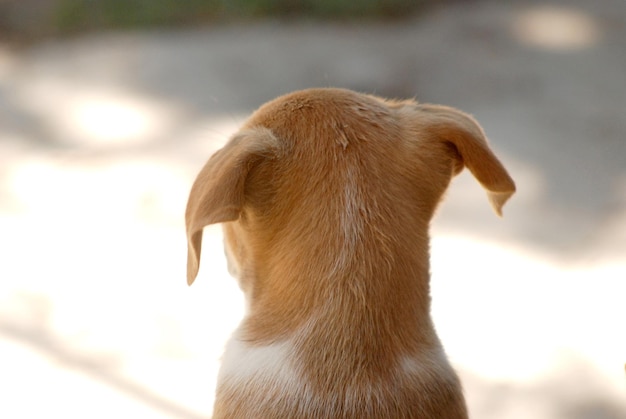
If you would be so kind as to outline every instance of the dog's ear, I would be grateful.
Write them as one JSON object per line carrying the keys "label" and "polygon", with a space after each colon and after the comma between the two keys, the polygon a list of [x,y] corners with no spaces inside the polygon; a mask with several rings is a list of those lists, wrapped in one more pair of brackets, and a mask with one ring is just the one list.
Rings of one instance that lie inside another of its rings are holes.
{"label": "dog's ear", "polygon": [[455,174],[459,173],[463,167],[467,167],[473,175],[486,190],[491,204],[496,213],[501,216],[503,206],[516,190],[515,184],[504,167],[490,149],[485,135],[481,127],[476,120],[469,115],[453,108],[439,105],[419,104],[417,108],[420,115],[420,123],[425,123],[428,132],[434,133],[438,140],[452,145],[457,152],[458,164],[455,168]]}
{"label": "dog's ear", "polygon": [[187,271],[187,281],[190,286],[197,275],[199,268],[203,228],[211,224],[238,220],[245,201],[244,193],[245,181],[251,169],[262,160],[274,158],[278,147],[278,141],[269,129],[261,128],[255,128],[238,133],[221,149],[213,155],[199,173],[191,189],[185,213],[188,248]]}

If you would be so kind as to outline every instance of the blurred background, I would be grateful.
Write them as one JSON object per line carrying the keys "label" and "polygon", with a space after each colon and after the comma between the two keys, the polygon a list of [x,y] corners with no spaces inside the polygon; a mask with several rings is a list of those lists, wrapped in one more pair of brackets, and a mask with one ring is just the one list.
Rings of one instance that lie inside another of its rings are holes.
{"label": "blurred background", "polygon": [[185,282],[186,250],[183,217],[189,187],[202,165],[256,107],[278,95],[310,86],[339,86],[384,96],[447,104],[472,113],[483,124],[493,148],[517,182],[519,190],[506,207],[503,220],[493,215],[481,188],[467,172],[456,178],[432,228],[432,285],[434,321],[450,357],[463,379],[472,417],[496,419],[624,419],[626,413],[626,4],[623,0],[496,1],[398,0],[0,0],[0,418],[82,417],[210,418],[216,374],[224,342],[243,314],[241,295],[225,268],[219,227],[206,228],[201,274],[191,288]]}

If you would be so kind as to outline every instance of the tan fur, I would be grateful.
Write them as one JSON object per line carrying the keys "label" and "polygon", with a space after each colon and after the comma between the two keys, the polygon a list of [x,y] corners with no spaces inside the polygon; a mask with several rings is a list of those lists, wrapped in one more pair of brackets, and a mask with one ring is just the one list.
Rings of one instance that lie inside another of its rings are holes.
{"label": "tan fur", "polygon": [[[452,177],[466,166],[486,190],[497,214],[515,190],[514,183],[488,146],[483,131],[473,118],[450,107],[386,100],[341,89],[309,89],[280,97],[260,107],[225,147],[212,156],[195,181],[189,199],[186,215],[189,242],[188,281],[191,285],[198,272],[203,226],[224,222],[225,246],[249,305],[247,314],[233,338],[232,345],[251,357],[244,366],[231,359],[218,383],[214,418],[392,418],[459,419],[468,418],[459,380],[447,360],[430,319],[428,224]],[[272,353],[285,358],[273,366]]]}

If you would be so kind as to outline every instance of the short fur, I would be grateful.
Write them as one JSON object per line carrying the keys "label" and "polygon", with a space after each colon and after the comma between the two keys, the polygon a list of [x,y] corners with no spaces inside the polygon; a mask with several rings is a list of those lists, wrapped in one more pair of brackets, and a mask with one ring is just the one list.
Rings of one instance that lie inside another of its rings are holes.
{"label": "short fur", "polygon": [[483,131],[473,118],[453,108],[406,101],[390,101],[341,89],[310,89],[281,96],[258,109],[231,140],[206,163],[192,187],[186,212],[187,232],[189,240],[188,281],[190,285],[198,274],[203,226],[222,222],[231,272],[237,275],[248,304],[246,316],[227,345],[216,392],[214,418],[394,418],[461,419],[468,417],[460,383],[448,362],[430,318],[428,225],[452,177],[467,167],[486,190],[497,214],[515,190],[514,182],[489,148]]}

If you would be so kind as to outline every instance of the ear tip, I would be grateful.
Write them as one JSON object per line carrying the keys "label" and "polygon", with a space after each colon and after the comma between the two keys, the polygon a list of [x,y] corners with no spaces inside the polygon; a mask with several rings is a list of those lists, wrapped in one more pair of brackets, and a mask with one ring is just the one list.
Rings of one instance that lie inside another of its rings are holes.
{"label": "ear tip", "polygon": [[196,275],[192,275],[188,274],[187,278],[187,282],[188,286],[191,286],[195,280]]}
{"label": "ear tip", "polygon": [[495,192],[491,191],[487,194],[491,205],[494,210],[499,217],[503,217],[503,213],[502,209],[505,204],[514,193],[515,189],[510,191],[500,192]]}
{"label": "ear tip", "polygon": [[198,230],[188,230],[187,234],[188,238],[187,257],[187,284],[190,285],[194,282],[199,270],[201,249],[202,245],[202,235],[203,231],[201,226]]}
{"label": "ear tip", "polygon": [[196,278],[199,270],[199,263],[196,261],[198,260],[193,257],[193,255],[189,255],[188,259],[187,268],[187,283],[189,286],[192,285]]}

